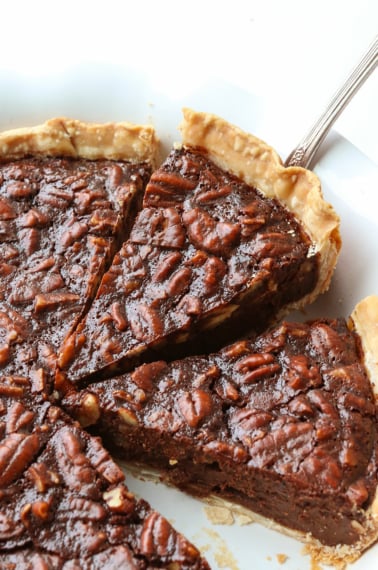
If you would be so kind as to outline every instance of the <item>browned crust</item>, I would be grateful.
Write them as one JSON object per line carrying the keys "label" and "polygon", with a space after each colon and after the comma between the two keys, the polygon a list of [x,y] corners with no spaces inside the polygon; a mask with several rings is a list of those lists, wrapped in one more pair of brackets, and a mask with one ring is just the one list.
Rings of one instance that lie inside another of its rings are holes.
{"label": "browned crust", "polygon": [[78,120],[63,117],[51,119],[40,125],[10,130],[0,133],[0,159],[16,159],[27,155],[36,156],[64,156],[94,160],[101,159],[124,160],[135,162],[146,162],[155,167],[158,151],[158,142],[153,127],[149,126],[135,125],[127,122],[98,124],[82,122]]}
{"label": "browned crust", "polygon": [[270,519],[255,513],[244,507],[230,502],[214,495],[204,499],[210,506],[221,507],[228,510],[232,514],[238,517],[242,516],[251,523],[255,522],[275,531],[300,541],[304,544],[304,553],[308,554],[315,560],[324,564],[329,564],[341,570],[358,559],[361,555],[377,538],[377,532],[375,527],[371,525],[371,522],[368,515],[365,526],[361,526],[361,540],[352,545],[339,545],[335,547],[326,546],[308,534],[283,526]]}
{"label": "browned crust", "polygon": [[368,371],[376,398],[378,399],[378,296],[371,295],[358,303],[352,313],[351,317],[355,329],[361,340],[362,346],[364,353],[365,364]]}
{"label": "browned crust", "polygon": [[291,211],[313,241],[313,252],[320,255],[320,272],[317,285],[311,293],[286,309],[300,308],[314,300],[321,293],[328,289],[341,247],[341,239],[339,229],[339,218],[330,204],[324,200],[319,179],[313,172],[300,167],[284,167],[278,154],[268,145],[254,136],[245,132],[221,118],[211,114],[196,112],[187,108],[183,110],[184,119],[180,126],[183,144],[205,148],[214,162],[223,169],[232,172],[250,185],[254,186],[269,197],[276,198]]}

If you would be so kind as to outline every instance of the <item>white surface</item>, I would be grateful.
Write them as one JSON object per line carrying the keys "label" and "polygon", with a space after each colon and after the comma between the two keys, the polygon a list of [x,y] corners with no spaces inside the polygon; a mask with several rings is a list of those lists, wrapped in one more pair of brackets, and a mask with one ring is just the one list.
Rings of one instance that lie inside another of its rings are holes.
{"label": "white surface", "polygon": [[[302,136],[378,31],[378,5],[375,0],[341,1],[234,1],[230,3],[191,1],[83,2],[48,3],[36,0],[32,2],[14,2],[2,7],[2,24],[0,42],[0,128],[31,125],[53,116],[62,115],[94,121],[123,120],[154,123],[166,150],[179,136],[175,126],[180,122],[182,105],[217,113],[267,141],[285,157]],[[304,316],[348,315],[356,302],[366,295],[378,292],[378,109],[378,72],[374,73],[339,120],[324,146],[315,169],[321,178],[325,195],[341,215],[344,246],[330,291],[315,303]],[[301,544],[255,525],[240,527],[212,526],[205,517],[200,504],[175,491],[129,478],[130,485],[164,513],[198,545],[207,548],[206,554],[214,569],[310,570],[310,561],[301,554]],[[353,570],[376,570],[378,546],[369,551],[353,566]],[[275,556],[280,553],[290,556],[283,567]],[[234,557],[234,565],[227,563],[226,551]]]}
{"label": "white surface", "polygon": [[[156,89],[178,97],[205,81],[221,78],[254,94],[264,102],[264,137],[287,154],[318,115],[378,32],[378,3],[374,0],[234,0],[230,2],[215,0],[192,0],[185,2],[174,0],[122,0],[67,0],[63,3],[39,0],[14,0],[1,5],[0,68],[17,86],[20,73],[37,82],[53,72],[59,76],[73,64],[90,63],[97,72],[99,82],[103,71],[101,64],[116,66],[121,75],[130,67],[141,72]],[[363,87],[337,123],[337,130],[378,163],[378,71]],[[49,108],[39,108],[32,92],[21,83],[16,99],[25,103],[25,113],[32,120],[36,114],[47,115]],[[70,98],[77,96],[86,102],[84,114],[89,117],[97,115],[93,107],[94,90],[89,89],[79,93],[72,84]],[[18,120],[0,105],[1,121],[12,123]],[[109,99],[120,97],[120,93],[109,93]],[[106,111],[108,116],[114,115],[111,104]],[[219,91],[217,98],[222,100],[223,94]],[[2,92],[2,98],[6,101],[7,93]],[[126,105],[123,112],[128,115]]]}

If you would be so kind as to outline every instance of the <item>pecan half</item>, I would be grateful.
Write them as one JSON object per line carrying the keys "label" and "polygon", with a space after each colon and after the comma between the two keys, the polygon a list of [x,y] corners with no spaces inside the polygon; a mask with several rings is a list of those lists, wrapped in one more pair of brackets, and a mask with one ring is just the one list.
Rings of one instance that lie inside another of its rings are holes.
{"label": "pecan half", "polygon": [[177,538],[174,530],[165,518],[153,511],[146,519],[143,524],[140,541],[140,548],[143,555],[151,557],[152,555],[166,556],[175,543]]}
{"label": "pecan half", "polygon": [[39,294],[35,297],[35,301],[34,308],[37,313],[43,310],[51,310],[56,308],[61,305],[70,304],[74,303],[80,299],[80,296],[72,293],[65,292],[59,293],[55,293]]}
{"label": "pecan half", "polygon": [[190,393],[186,391],[178,400],[178,407],[184,419],[190,427],[195,428],[201,423],[202,423],[212,410],[212,401],[210,395],[202,389],[197,389]]}
{"label": "pecan half", "polygon": [[0,220],[10,220],[15,219],[17,215],[13,206],[11,202],[4,197],[0,197]]}
{"label": "pecan half", "polygon": [[13,482],[25,469],[39,450],[40,446],[40,440],[36,434],[29,435],[16,433],[11,433],[3,442],[0,446],[0,486],[4,486]]}
{"label": "pecan half", "polygon": [[173,248],[182,248],[185,241],[185,230],[182,224],[180,215],[174,207],[162,209],[146,208],[141,211],[135,222],[130,236],[130,240],[139,244],[148,244]]}
{"label": "pecan half", "polygon": [[144,207],[154,206],[164,207],[162,208],[178,205],[176,204],[185,200],[187,193],[195,188],[197,183],[176,173],[168,172],[161,170],[156,172],[152,175],[149,183],[146,189],[144,199]]}
{"label": "pecan half", "polygon": [[141,341],[146,342],[150,339],[156,339],[163,333],[164,327],[163,323],[157,311],[146,304],[139,304],[134,312],[134,318],[130,318],[130,326],[136,338]]}
{"label": "pecan half", "polygon": [[190,241],[198,248],[209,252],[215,255],[227,256],[238,241],[240,236],[240,225],[227,222],[218,222],[206,212],[198,208],[193,209],[183,213],[183,221],[186,227]]}
{"label": "pecan half", "polygon": [[258,381],[277,372],[281,369],[280,365],[275,361],[275,357],[269,353],[258,353],[254,354],[251,354],[241,359],[235,366],[235,370],[241,374],[240,384],[250,384]]}

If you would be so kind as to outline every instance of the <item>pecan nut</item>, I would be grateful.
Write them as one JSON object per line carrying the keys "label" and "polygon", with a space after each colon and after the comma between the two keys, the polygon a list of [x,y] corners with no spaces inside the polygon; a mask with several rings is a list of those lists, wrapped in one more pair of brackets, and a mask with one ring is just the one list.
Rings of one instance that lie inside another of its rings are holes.
{"label": "pecan nut", "polygon": [[186,291],[187,291],[191,283],[192,273],[190,269],[186,267],[184,267],[173,274],[166,286],[166,289],[170,297],[178,296],[182,295]]}
{"label": "pecan nut", "polygon": [[134,511],[135,505],[135,498],[133,494],[126,490],[125,486],[117,486],[107,491],[102,495],[109,508],[112,512],[126,514],[130,514]]}
{"label": "pecan nut", "polygon": [[257,382],[266,377],[274,374],[281,370],[281,366],[275,361],[275,357],[269,353],[257,353],[255,354],[251,354],[241,359],[235,366],[235,370],[241,374],[240,382],[243,384],[251,384]]}
{"label": "pecan nut", "polygon": [[167,367],[166,362],[162,361],[154,361],[156,362],[140,365],[131,375],[131,380],[141,389],[147,392],[152,390],[156,381],[159,376]]}
{"label": "pecan nut", "polygon": [[0,446],[0,486],[4,486],[9,484],[17,478],[25,469],[40,449],[40,441],[37,435],[35,434],[28,435],[19,433],[11,433]]}
{"label": "pecan nut", "polygon": [[130,240],[137,244],[148,244],[165,247],[176,248],[182,248],[185,242],[185,230],[182,224],[180,215],[174,207],[162,209],[150,208],[146,208],[141,211],[136,220],[130,235]]}
{"label": "pecan nut", "polygon": [[11,202],[4,197],[0,197],[0,220],[10,220],[15,219],[17,215],[13,206]]}
{"label": "pecan nut", "polygon": [[177,538],[176,533],[167,520],[157,513],[153,512],[144,520],[140,541],[140,546],[142,554],[150,557],[154,555],[165,556],[169,553],[170,548],[174,547]]}
{"label": "pecan nut", "polygon": [[76,294],[67,292],[59,292],[55,293],[38,294],[35,298],[34,309],[37,313],[41,311],[50,310],[54,309],[62,305],[68,304],[72,304],[80,300],[80,296]]}
{"label": "pecan nut", "polygon": [[183,221],[186,227],[190,241],[199,249],[203,249],[214,255],[227,256],[238,241],[240,236],[240,225],[227,222],[218,222],[206,212],[198,208],[183,212]]}
{"label": "pecan nut", "polygon": [[144,208],[151,206],[164,208],[177,205],[180,202],[184,201],[188,193],[196,187],[197,183],[189,178],[181,176],[180,174],[161,170],[156,172],[152,175],[149,183],[146,189],[144,199]]}
{"label": "pecan nut", "polygon": [[171,274],[180,262],[182,258],[182,253],[175,251],[170,253],[161,260],[157,266],[152,278],[156,282],[161,282],[171,275]]}
{"label": "pecan nut", "polygon": [[38,189],[31,184],[25,181],[16,181],[8,183],[7,188],[7,193],[11,198],[18,199],[25,199],[34,196]]}
{"label": "pecan nut", "polygon": [[163,333],[164,327],[163,323],[157,311],[152,307],[143,303],[137,306],[134,312],[134,318],[130,318],[130,326],[136,338],[141,341],[146,342],[151,339],[157,339]]}
{"label": "pecan nut", "polygon": [[186,392],[178,398],[178,407],[184,419],[191,428],[197,428],[206,418],[210,414],[213,405],[211,397],[208,393],[201,389],[195,389],[192,393]]}

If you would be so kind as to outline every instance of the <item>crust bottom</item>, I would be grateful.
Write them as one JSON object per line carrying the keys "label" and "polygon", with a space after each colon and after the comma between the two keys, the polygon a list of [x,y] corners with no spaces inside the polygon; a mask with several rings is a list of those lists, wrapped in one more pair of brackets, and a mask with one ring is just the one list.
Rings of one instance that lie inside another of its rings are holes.
{"label": "crust bottom", "polygon": [[[370,508],[366,513],[366,518],[364,524],[357,523],[361,532],[361,539],[352,545],[346,545],[328,546],[323,544],[309,533],[301,532],[281,525],[273,520],[256,513],[245,507],[234,503],[215,495],[204,497],[195,497],[209,507],[220,508],[227,511],[238,520],[238,518],[242,520],[244,524],[258,523],[265,527],[303,543],[303,554],[311,556],[313,561],[334,566],[339,570],[343,570],[347,565],[356,561],[378,538],[378,526],[376,517]],[[136,462],[130,463],[121,461],[121,465],[138,479],[159,483],[174,488],[158,471]],[[217,524],[216,516],[208,518],[213,524]]]}

